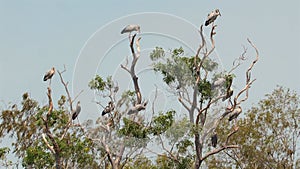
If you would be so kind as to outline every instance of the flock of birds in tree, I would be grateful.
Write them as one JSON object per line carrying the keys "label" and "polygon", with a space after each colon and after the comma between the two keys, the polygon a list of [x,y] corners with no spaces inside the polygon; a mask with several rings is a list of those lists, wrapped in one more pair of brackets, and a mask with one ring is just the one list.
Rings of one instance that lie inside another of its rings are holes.
{"label": "flock of birds in tree", "polygon": [[[231,88],[232,81],[232,77],[228,77],[231,79],[227,79],[223,77],[221,77],[214,81],[212,85],[212,89],[219,88],[217,87],[224,86],[225,83],[226,85],[226,97],[223,98],[223,102],[224,101],[233,95],[233,91]],[[218,16],[221,16],[219,9],[216,9],[209,13],[205,22],[204,25],[207,26],[214,23]],[[130,24],[125,27],[121,32],[122,33],[120,34],[129,33],[129,37],[133,31],[140,33],[140,25]],[[134,107],[130,108],[127,114],[131,115],[132,114],[137,114],[140,110],[145,110],[147,103],[147,101],[143,103],[135,105]],[[238,105],[229,115],[229,121],[233,121],[232,120],[237,118],[240,113],[242,112],[242,108]],[[110,113],[114,110],[114,106],[113,102],[109,101],[107,106],[106,106],[102,112],[102,116],[103,116]],[[55,69],[53,66],[44,76],[43,80],[45,81],[50,80],[50,84],[51,83],[51,79],[55,73]],[[80,101],[78,101],[75,110],[72,111],[72,120],[75,120],[78,116],[81,110]],[[213,132],[213,133],[211,137],[211,143],[213,147],[216,147],[217,145],[218,138],[216,132]]]}

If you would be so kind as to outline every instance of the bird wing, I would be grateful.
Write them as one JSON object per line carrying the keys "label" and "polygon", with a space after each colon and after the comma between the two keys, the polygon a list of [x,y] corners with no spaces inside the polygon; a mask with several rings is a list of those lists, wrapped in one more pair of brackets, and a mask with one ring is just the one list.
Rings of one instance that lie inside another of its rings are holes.
{"label": "bird wing", "polygon": [[50,70],[49,72],[45,72],[47,73],[45,74],[43,80],[46,81],[49,79],[50,79],[51,74]]}
{"label": "bird wing", "polygon": [[209,14],[208,18],[205,23],[205,26],[207,26],[211,23],[214,22],[217,17],[217,15],[212,15],[214,14],[210,15]]}
{"label": "bird wing", "polygon": [[121,34],[128,32],[131,32],[133,28],[133,25],[127,25],[121,32]]}

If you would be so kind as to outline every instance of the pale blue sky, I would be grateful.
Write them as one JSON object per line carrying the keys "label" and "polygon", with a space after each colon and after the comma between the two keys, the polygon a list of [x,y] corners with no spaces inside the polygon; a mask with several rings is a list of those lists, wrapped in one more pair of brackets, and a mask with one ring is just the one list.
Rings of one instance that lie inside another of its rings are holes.
{"label": "pale blue sky", "polygon": [[[300,0],[276,1],[263,1],[259,0],[245,1],[238,0],[226,1],[222,0],[204,1],[158,0],[144,1],[140,0],[122,1],[93,1],[71,0],[66,1],[56,0],[49,1],[31,0],[24,1],[8,0],[0,0],[0,103],[0,109],[5,108],[7,103],[20,101],[22,93],[29,92],[32,97],[38,99],[43,104],[47,104],[46,89],[47,84],[42,81],[43,74],[53,66],[61,70],[65,63],[68,70],[65,77],[71,84],[76,61],[87,40],[100,28],[114,20],[125,16],[143,12],[160,12],[183,18],[197,27],[203,22],[210,11],[216,8],[220,9],[222,16],[216,21],[218,25],[216,38],[217,44],[217,52],[225,68],[229,68],[233,60],[241,54],[243,45],[247,45],[246,39],[250,38],[260,50],[260,59],[251,75],[257,79],[250,91],[250,97],[248,101],[248,106],[254,104],[266,94],[271,92],[278,84],[288,87],[300,93],[300,80],[299,76],[300,70]],[[128,50],[125,36],[120,35],[119,32],[126,24],[124,19],[123,26],[115,29],[119,31],[111,34],[118,34],[119,41],[122,47],[114,49],[125,50],[127,52],[113,50],[111,54],[120,57],[127,55]],[[60,94],[64,93],[56,75],[53,82],[54,92],[54,99],[58,99]],[[244,70],[249,64],[245,64],[235,72],[243,80],[242,82],[234,81],[237,87],[244,83]],[[149,49],[151,44],[148,40],[154,37],[146,33],[141,43]],[[85,120],[84,116],[92,114],[84,105],[80,117]],[[94,61],[82,59],[80,63],[88,67]],[[185,30],[184,25],[177,25],[172,28],[176,31]],[[163,27],[170,23],[162,22],[151,26]],[[102,71],[102,75],[111,73],[94,67],[95,72]],[[81,96],[80,100],[86,104],[92,101]],[[147,79],[140,78],[142,84],[148,83]],[[140,30],[152,30],[144,25]],[[249,47],[249,56],[253,56],[253,50]],[[113,64],[113,60],[108,59],[107,63]],[[118,79],[121,81],[128,78],[128,75],[124,75],[124,79]],[[92,79],[89,74],[84,79]],[[87,80],[79,83],[88,84]],[[199,44],[192,44],[193,48]],[[113,72],[120,71],[113,68]],[[146,97],[152,93],[145,93]],[[186,36],[191,34],[187,31]],[[152,45],[163,45],[159,43]]]}
{"label": "pale blue sky", "polygon": [[[265,94],[271,92],[277,84],[285,86],[300,92],[299,84],[300,44],[300,1],[296,0],[282,1],[241,1],[237,0],[229,1],[195,1],[191,2],[175,0],[161,1],[156,0],[148,1],[134,0],[129,2],[112,0],[113,1],[82,1],[78,0],[60,1],[59,0],[48,2],[35,0],[23,1],[6,1],[0,0],[0,75],[1,79],[0,90],[0,102],[19,101],[23,92],[28,92],[34,97],[46,104],[46,84],[41,80],[44,73],[54,65],[57,69],[62,69],[64,63],[68,68],[65,78],[71,82],[75,63],[80,51],[90,36],[103,26],[114,20],[127,15],[143,12],[161,12],[181,17],[198,27],[205,19],[208,13],[215,8],[219,8],[222,15],[217,21],[218,26],[216,39],[217,43],[217,53],[221,58],[225,68],[229,68],[234,58],[242,52],[242,45],[247,45],[246,38],[250,38],[260,50],[260,59],[252,74],[257,80],[251,89],[250,105]],[[181,24],[173,29],[181,30]],[[161,27],[169,23],[160,23]],[[249,57],[253,50],[249,48]],[[120,35],[120,40],[125,37]],[[244,67],[249,66],[245,63]]]}

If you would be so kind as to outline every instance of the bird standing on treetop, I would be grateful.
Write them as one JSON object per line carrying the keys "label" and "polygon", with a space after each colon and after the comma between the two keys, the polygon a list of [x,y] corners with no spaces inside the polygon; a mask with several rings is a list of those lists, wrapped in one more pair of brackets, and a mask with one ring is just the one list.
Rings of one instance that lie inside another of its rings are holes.
{"label": "bird standing on treetop", "polygon": [[131,24],[132,25],[127,25],[121,32],[121,34],[128,33],[128,31],[130,35],[132,31],[138,31],[136,32],[140,33],[140,26],[139,25],[135,25]]}
{"label": "bird standing on treetop", "polygon": [[81,110],[80,101],[78,101],[77,104],[76,108],[72,113],[72,120],[75,120],[78,116]]}
{"label": "bird standing on treetop", "polygon": [[213,11],[209,14],[208,15],[207,19],[205,23],[205,26],[207,26],[215,21],[218,16],[220,15],[221,17],[220,11],[219,13],[219,9],[217,9]]}
{"label": "bird standing on treetop", "polygon": [[49,79],[53,78],[52,77],[55,73],[55,68],[53,67],[47,72],[46,73],[44,76],[43,80],[46,81]]}
{"label": "bird standing on treetop", "polygon": [[110,101],[103,111],[102,112],[102,116],[103,116],[108,113],[109,113],[114,110],[114,106],[112,102]]}

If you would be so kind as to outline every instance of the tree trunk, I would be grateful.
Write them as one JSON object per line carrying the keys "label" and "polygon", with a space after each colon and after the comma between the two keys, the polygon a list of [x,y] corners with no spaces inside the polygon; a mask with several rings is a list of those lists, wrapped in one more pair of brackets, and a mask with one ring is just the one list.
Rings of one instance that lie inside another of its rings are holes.
{"label": "tree trunk", "polygon": [[62,163],[61,158],[59,153],[55,153],[56,167],[56,169],[61,169],[62,167]]}
{"label": "tree trunk", "polygon": [[195,165],[195,169],[199,169],[201,165],[202,161],[201,159],[202,157],[202,146],[200,142],[200,138],[199,133],[196,133],[195,136],[195,140],[196,156]]}

